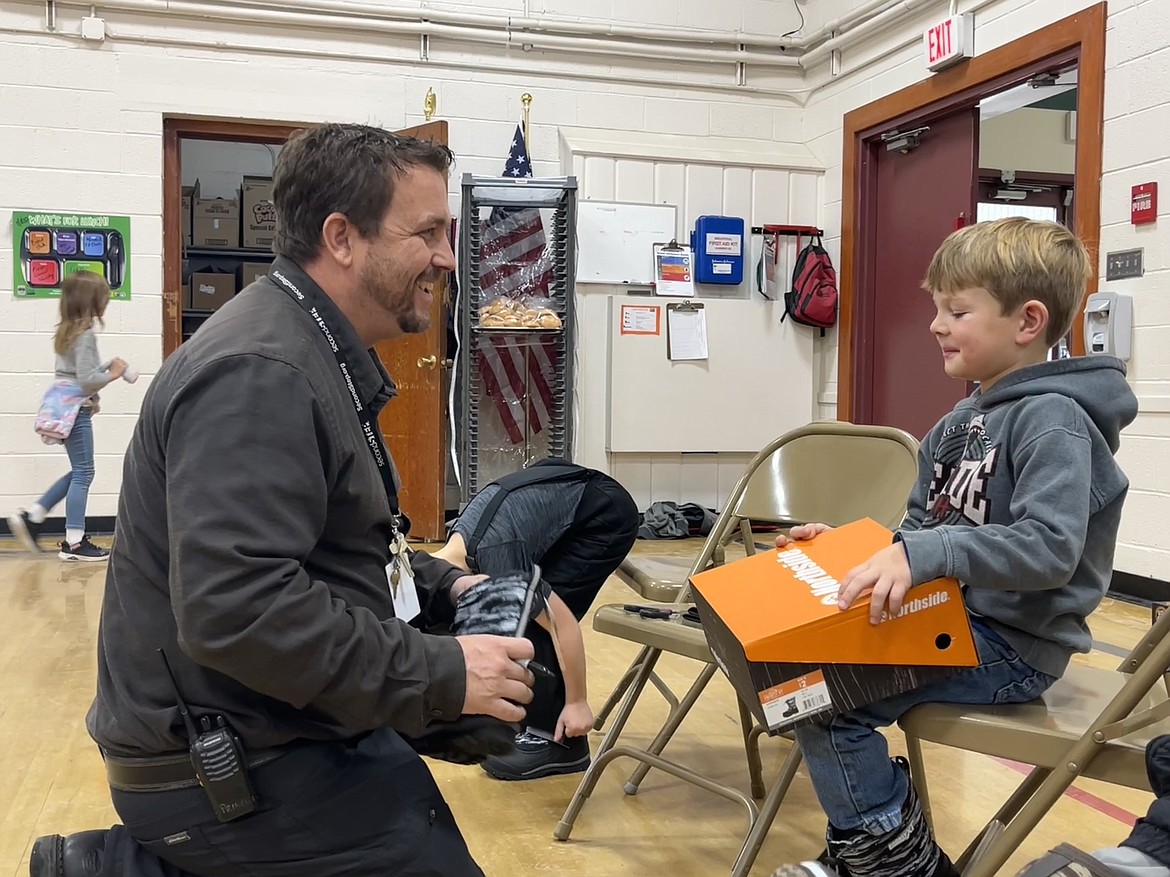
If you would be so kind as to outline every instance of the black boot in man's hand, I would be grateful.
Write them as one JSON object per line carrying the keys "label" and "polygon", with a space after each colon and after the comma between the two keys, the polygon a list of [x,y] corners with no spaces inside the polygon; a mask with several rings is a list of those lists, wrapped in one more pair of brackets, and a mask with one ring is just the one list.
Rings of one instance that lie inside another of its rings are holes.
{"label": "black boot in man's hand", "polygon": [[[528,575],[517,573],[493,577],[476,584],[459,595],[450,633],[457,636],[478,635],[522,636],[530,620],[546,609],[548,603],[539,586],[539,569]],[[486,715],[464,715],[455,720],[430,723],[419,737],[402,734],[406,742],[421,755],[459,764],[479,764],[487,759],[512,753],[520,727]]]}
{"label": "black boot in man's hand", "polygon": [[30,859],[30,877],[99,877],[108,832],[104,830],[92,830],[66,836],[52,835],[40,837],[34,843]]}

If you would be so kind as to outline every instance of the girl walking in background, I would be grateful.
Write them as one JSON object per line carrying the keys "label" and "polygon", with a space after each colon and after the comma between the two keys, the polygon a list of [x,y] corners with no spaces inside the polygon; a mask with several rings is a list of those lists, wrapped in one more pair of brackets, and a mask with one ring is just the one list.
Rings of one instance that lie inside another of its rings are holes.
{"label": "girl walking in background", "polygon": [[80,271],[67,277],[61,286],[60,319],[54,337],[56,359],[54,391],[63,388],[62,399],[71,391],[80,399],[72,426],[63,438],[72,470],[56,481],[30,509],[19,511],[8,518],[10,529],[29,551],[39,552],[38,537],[48,513],[64,499],[66,515],[66,534],[59,546],[59,559],[67,561],[102,561],[108,559],[109,551],[94,545],[86,534],[85,520],[88,495],[94,474],[94,452],[92,418],[99,410],[98,392],[112,381],[124,376],[128,365],[118,357],[103,365],[98,353],[94,324],[104,325],[103,317],[110,298],[110,289],[104,278],[94,272]]}

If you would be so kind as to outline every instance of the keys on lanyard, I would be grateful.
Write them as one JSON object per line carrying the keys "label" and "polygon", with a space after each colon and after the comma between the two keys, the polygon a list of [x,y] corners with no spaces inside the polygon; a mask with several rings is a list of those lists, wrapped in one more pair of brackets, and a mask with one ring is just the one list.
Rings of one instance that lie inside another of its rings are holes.
{"label": "keys on lanyard", "polygon": [[409,554],[405,538],[399,530],[395,527],[390,546],[391,560],[391,567],[390,580],[393,594],[397,596],[397,589],[404,576],[413,581],[413,571],[410,565]]}

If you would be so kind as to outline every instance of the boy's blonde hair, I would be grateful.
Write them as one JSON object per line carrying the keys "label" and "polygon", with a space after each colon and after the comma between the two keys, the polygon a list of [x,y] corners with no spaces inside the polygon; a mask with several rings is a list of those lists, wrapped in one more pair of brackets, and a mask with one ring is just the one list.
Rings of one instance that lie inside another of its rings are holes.
{"label": "boy's blonde hair", "polygon": [[1000,303],[1003,314],[1014,311],[1029,300],[1038,300],[1047,307],[1049,320],[1045,341],[1048,346],[1054,345],[1069,331],[1094,269],[1087,250],[1069,229],[1055,222],[1014,217],[969,225],[950,234],[933,257],[922,285],[931,294],[954,293],[964,289],[983,288]]}
{"label": "boy's blonde hair", "polygon": [[60,317],[54,336],[54,352],[65,355],[80,336],[97,322],[104,325],[103,316],[110,297],[110,287],[104,278],[96,273],[82,270],[71,274],[65,278],[61,286]]}

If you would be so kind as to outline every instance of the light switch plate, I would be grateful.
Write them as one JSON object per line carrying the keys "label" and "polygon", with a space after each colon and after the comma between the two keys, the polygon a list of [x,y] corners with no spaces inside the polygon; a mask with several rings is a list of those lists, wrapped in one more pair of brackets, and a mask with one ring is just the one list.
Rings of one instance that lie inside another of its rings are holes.
{"label": "light switch plate", "polygon": [[1111,252],[1107,253],[1106,262],[1106,280],[1110,281],[1129,278],[1142,277],[1144,272],[1143,263],[1144,247],[1128,250]]}

